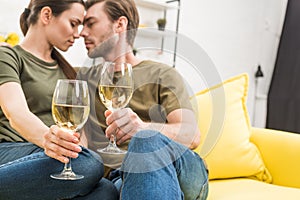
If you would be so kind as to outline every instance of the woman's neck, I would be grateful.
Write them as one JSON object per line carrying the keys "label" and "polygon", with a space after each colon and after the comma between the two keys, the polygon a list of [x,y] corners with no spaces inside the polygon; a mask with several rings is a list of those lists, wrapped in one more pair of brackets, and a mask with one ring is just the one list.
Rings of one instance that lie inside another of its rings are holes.
{"label": "woman's neck", "polygon": [[27,33],[20,45],[23,49],[29,52],[35,56],[47,62],[52,62],[54,61],[51,55],[53,48],[48,42],[45,37],[44,34],[40,33],[39,32],[38,30],[33,28],[33,29],[30,28]]}

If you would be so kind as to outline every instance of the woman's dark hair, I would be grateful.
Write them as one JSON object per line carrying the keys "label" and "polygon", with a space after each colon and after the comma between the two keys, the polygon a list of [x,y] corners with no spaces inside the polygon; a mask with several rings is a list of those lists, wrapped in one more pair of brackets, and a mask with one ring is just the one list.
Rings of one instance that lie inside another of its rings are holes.
{"label": "woman's dark hair", "polygon": [[86,3],[86,9],[88,9],[95,4],[101,2],[105,2],[104,8],[104,12],[108,15],[109,19],[113,22],[117,20],[122,16],[126,17],[128,21],[127,32],[127,41],[129,45],[133,46],[134,41],[138,27],[139,23],[139,15],[134,0],[87,0]]}
{"label": "woman's dark hair", "polygon": [[[83,5],[85,5],[83,1],[84,0],[31,0],[28,6],[21,15],[20,18],[20,26],[22,31],[24,35],[25,36],[27,32],[30,25],[33,25],[37,23],[41,9],[47,6],[51,8],[52,12],[52,14],[56,17],[58,16],[65,11],[71,8],[72,3],[79,3]],[[67,78],[71,79],[75,79],[76,77],[76,73],[74,69],[65,59],[58,51],[57,49],[53,48],[52,54],[52,58],[56,60],[58,64],[62,69]]]}

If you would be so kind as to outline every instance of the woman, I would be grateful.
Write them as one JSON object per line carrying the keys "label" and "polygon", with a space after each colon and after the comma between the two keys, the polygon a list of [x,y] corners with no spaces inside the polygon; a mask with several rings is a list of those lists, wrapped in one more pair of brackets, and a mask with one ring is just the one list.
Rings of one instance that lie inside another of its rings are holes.
{"label": "woman", "polygon": [[112,183],[102,178],[103,174],[103,167],[100,157],[95,153],[82,146],[87,145],[80,138],[78,133],[69,136],[74,143],[72,152],[65,152],[65,156],[73,158],[72,165],[76,172],[85,176],[83,179],[75,181],[63,181],[50,178],[50,173],[62,171],[63,163],[70,161],[64,157],[54,159],[47,156],[55,153],[57,149],[49,147],[43,152],[48,138],[43,136],[47,133],[58,135],[64,133],[56,126],[50,126],[54,124],[51,113],[51,102],[56,80],[68,78],[73,79],[77,76],[74,70],[55,48],[65,51],[74,43],[75,39],[79,38],[78,27],[83,22],[84,14],[84,4],[82,0],[31,0],[29,6],[25,9],[20,18],[20,25],[25,37],[21,44],[12,48],[6,47],[0,47],[0,173],[0,199],[98,199],[117,199],[117,193]]}

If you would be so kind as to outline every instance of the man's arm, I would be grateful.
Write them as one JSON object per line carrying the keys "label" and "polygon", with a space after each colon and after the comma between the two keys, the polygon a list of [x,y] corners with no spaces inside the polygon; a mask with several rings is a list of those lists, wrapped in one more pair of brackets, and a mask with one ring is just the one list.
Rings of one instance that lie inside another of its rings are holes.
{"label": "man's arm", "polygon": [[165,135],[170,138],[192,149],[196,148],[200,143],[200,132],[198,128],[197,124],[193,111],[186,109],[177,109],[173,111],[167,116],[167,121],[169,121],[165,124],[152,124],[154,130],[158,130]]}
{"label": "man's arm", "polygon": [[128,140],[139,131],[142,130],[149,129],[158,131],[165,135],[171,139],[180,143],[192,149],[196,148],[200,142],[200,134],[194,114],[191,110],[185,109],[177,109],[168,114],[167,119],[167,123],[158,123],[144,122],[139,118],[137,114],[133,112],[130,108],[126,108],[114,112],[108,111],[105,112],[106,122],[108,126],[106,130],[106,136],[108,137],[112,134],[116,132],[117,143],[120,144]]}

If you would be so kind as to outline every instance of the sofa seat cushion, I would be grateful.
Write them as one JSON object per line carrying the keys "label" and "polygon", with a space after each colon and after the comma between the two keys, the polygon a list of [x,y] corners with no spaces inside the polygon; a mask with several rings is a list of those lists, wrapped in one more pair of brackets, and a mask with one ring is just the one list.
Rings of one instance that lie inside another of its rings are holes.
{"label": "sofa seat cushion", "polygon": [[239,178],[237,179],[215,180],[209,181],[209,193],[208,200],[281,200],[285,199],[292,200],[300,200],[300,189],[275,185],[255,180],[251,179],[243,178]]}

